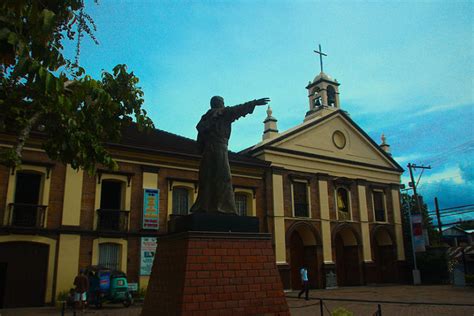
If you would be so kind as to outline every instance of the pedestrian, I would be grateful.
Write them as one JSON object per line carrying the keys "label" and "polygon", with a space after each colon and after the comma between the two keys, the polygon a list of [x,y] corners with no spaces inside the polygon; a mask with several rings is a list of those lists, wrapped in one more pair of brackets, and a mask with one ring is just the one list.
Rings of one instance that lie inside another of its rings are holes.
{"label": "pedestrian", "polygon": [[299,293],[297,298],[301,298],[301,296],[304,292],[305,294],[305,300],[309,300],[309,287],[308,272],[306,266],[307,265],[303,265],[300,270],[300,274],[302,283],[302,289]]}
{"label": "pedestrian", "polygon": [[76,307],[80,308],[83,311],[85,311],[86,305],[87,296],[87,292],[89,288],[89,282],[88,278],[85,274],[85,270],[81,268],[79,275],[76,276],[74,281],[75,289],[75,295],[74,300],[76,304]]}

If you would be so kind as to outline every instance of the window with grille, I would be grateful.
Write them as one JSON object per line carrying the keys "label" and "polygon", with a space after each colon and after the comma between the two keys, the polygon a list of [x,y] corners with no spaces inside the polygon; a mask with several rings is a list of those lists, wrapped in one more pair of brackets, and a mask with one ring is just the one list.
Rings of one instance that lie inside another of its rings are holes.
{"label": "window with grille", "polygon": [[374,209],[375,217],[375,221],[384,222],[386,221],[385,210],[384,196],[383,192],[379,191],[373,191]]}
{"label": "window with grille", "polygon": [[122,247],[118,244],[112,243],[103,243],[99,245],[99,265],[101,265],[107,268],[114,270],[119,270],[120,268],[120,247]]}
{"label": "window with grille", "polygon": [[348,190],[344,188],[338,188],[336,191],[336,202],[338,214],[338,218],[341,220],[346,220],[350,219],[350,212],[349,195]]}
{"label": "window with grille", "polygon": [[307,191],[307,184],[302,182],[293,182],[293,191],[294,211],[295,217],[309,217],[309,211]]}
{"label": "window with grille", "polygon": [[188,189],[179,187],[174,187],[172,193],[173,191],[173,198],[172,213],[176,215],[187,215],[189,210],[189,193]]}
{"label": "window with grille", "polygon": [[248,200],[248,196],[244,193],[235,193],[235,202],[238,216],[247,216],[248,205],[247,200]]}

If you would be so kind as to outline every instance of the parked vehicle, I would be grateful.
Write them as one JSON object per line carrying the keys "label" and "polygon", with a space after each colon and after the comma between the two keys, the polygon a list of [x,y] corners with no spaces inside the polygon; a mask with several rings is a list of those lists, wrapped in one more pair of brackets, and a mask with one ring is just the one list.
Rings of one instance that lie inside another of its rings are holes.
{"label": "parked vehicle", "polygon": [[100,309],[103,303],[107,302],[110,303],[122,303],[126,308],[133,304],[133,299],[131,293],[129,292],[127,279],[125,273],[121,271],[109,269],[102,266],[91,266],[86,269],[86,274],[89,279],[88,303],[90,307],[93,305]]}

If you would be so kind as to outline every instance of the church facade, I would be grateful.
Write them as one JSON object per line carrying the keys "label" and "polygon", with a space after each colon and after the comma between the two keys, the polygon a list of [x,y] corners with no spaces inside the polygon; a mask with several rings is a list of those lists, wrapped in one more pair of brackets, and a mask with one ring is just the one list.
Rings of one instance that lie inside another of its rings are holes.
{"label": "church facade", "polygon": [[[387,143],[377,144],[340,108],[338,82],[322,72],[308,86],[309,111],[302,118],[303,123],[279,134],[276,121],[269,108],[262,141],[240,153],[229,153],[235,199],[239,215],[259,217],[260,231],[272,233],[278,269],[285,289],[300,289],[299,271],[304,264],[308,267],[311,286],[321,288],[372,283],[391,283],[406,279],[399,188],[402,169],[392,158]],[[144,134],[132,126],[124,131],[121,143],[106,145],[120,166],[115,172],[98,167],[94,175],[49,159],[41,148],[42,133],[34,133],[26,147],[21,165],[16,168],[0,167],[0,307],[36,306],[54,302],[60,293],[69,290],[79,269],[92,265],[101,265],[126,272],[130,283],[146,290],[153,256],[161,255],[155,247],[157,239],[168,231],[168,222],[172,217],[186,215],[196,198],[198,190],[198,171],[200,156],[197,143],[193,140],[159,130]],[[0,134],[0,147],[10,147],[15,140],[14,135]]]}
{"label": "church facade", "polygon": [[300,284],[299,270],[304,264],[308,269],[311,286],[318,288],[376,283],[394,283],[407,278],[400,205],[400,178],[403,170],[392,158],[384,137],[381,145],[376,144],[340,107],[338,82],[322,72],[307,85],[309,110],[300,124],[282,133],[278,132],[277,121],[272,115],[271,109],[267,110],[268,115],[264,122],[265,128],[262,142],[243,151],[252,156],[271,163],[270,173],[267,177],[267,190],[272,192],[268,205],[270,229],[274,237],[277,262],[285,288],[298,289]]}

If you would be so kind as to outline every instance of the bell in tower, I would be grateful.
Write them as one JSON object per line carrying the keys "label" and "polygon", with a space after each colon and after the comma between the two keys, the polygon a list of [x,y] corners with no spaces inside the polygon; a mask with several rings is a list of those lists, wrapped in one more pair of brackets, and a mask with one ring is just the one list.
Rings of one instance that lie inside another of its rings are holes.
{"label": "bell in tower", "polygon": [[306,114],[305,121],[316,116],[321,116],[340,108],[338,88],[340,84],[334,79],[322,71],[323,69],[322,56],[327,56],[326,54],[321,52],[321,45],[319,45],[319,51],[313,51],[320,55],[321,72],[316,76],[312,82],[310,81],[307,87],[308,91],[309,105],[310,109]]}

